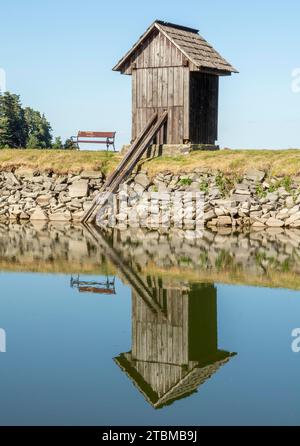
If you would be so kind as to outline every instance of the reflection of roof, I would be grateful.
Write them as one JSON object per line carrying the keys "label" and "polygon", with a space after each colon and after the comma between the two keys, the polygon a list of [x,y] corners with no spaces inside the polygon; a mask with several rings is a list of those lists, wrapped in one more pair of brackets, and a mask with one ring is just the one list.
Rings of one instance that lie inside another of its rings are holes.
{"label": "reflection of roof", "polygon": [[151,35],[153,31],[158,31],[164,34],[198,69],[208,69],[216,71],[223,74],[230,74],[238,71],[222,57],[205,39],[198,34],[198,30],[193,29],[157,20],[153,23],[130,50],[124,56],[113,69],[116,71],[122,70],[123,65],[129,58],[133,56],[146,39]]}
{"label": "reflection of roof", "polygon": [[114,359],[118,365],[127,375],[133,383],[144,396],[147,401],[156,409],[162,408],[164,406],[172,404],[176,400],[184,398],[196,392],[198,387],[211,377],[220,367],[227,363],[232,356],[236,354],[223,351],[218,351],[215,356],[215,358],[211,358],[205,363],[198,364],[190,370],[187,369],[180,380],[174,385],[167,389],[163,395],[159,396],[157,392],[152,388],[150,384],[146,382],[142,375],[138,371],[134,365],[134,361],[131,360],[131,353],[122,354],[115,358]]}

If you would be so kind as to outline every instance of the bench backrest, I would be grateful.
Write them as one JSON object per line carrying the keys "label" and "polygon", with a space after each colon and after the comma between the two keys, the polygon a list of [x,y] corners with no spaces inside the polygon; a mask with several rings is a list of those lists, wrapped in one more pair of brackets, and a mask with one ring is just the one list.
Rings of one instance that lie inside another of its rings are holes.
{"label": "bench backrest", "polygon": [[103,132],[85,131],[79,131],[78,134],[79,139],[81,137],[102,138],[114,138],[116,133],[117,132]]}

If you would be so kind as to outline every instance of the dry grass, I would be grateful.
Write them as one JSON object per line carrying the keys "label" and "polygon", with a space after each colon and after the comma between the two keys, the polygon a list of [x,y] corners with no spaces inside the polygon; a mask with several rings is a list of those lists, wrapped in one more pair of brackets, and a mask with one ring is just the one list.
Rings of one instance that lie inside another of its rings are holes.
{"label": "dry grass", "polygon": [[0,259],[0,271],[11,272],[18,272],[23,273],[27,272],[36,273],[59,274],[72,274],[101,275],[115,275],[115,268],[109,264],[99,264],[95,261],[85,261],[84,263],[77,260],[70,260],[68,261],[56,259],[54,261],[25,259],[23,256],[19,261],[11,262],[10,260]]}
{"label": "dry grass", "polygon": [[101,171],[105,173],[111,171],[117,164],[121,157],[111,152],[101,151],[88,151],[60,150],[33,150],[29,149],[23,150],[18,150],[4,149],[0,151],[0,168],[2,170],[22,167],[42,171],[51,171],[62,174],[67,173],[77,173],[86,170],[90,170]]}
{"label": "dry grass", "polygon": [[219,271],[204,271],[201,269],[171,267],[166,269],[154,265],[148,265],[143,272],[143,276],[150,275],[158,276],[164,279],[180,283],[183,281],[193,283],[217,283],[233,285],[254,286],[272,288],[278,288],[296,290],[300,290],[300,278],[298,274],[294,272],[282,272],[269,270],[266,274],[262,275],[257,274],[246,271],[234,271],[228,270],[217,272]]}
{"label": "dry grass", "polygon": [[215,152],[195,152],[188,155],[173,157],[162,157],[143,162],[143,169],[147,170],[151,176],[159,172],[168,171],[174,173],[178,173],[182,172],[186,173],[191,172],[196,169],[200,169],[212,171],[220,171],[227,175],[235,174],[236,175],[241,175],[246,172],[248,168],[256,168],[267,172],[270,176],[274,175],[283,176],[296,176],[300,175],[300,150],[294,149],[288,150],[222,150]]}
{"label": "dry grass", "polygon": [[[195,152],[187,155],[172,157],[161,157],[151,160],[141,161],[139,169],[146,170],[152,176],[159,172],[186,173],[191,172],[196,169],[215,171],[220,171],[227,175],[241,175],[249,168],[253,167],[266,171],[271,175],[284,176],[300,176],[300,150],[291,149],[289,150],[223,150],[215,152]],[[43,171],[52,171],[58,173],[76,173],[86,170],[95,170],[109,173],[114,169],[122,157],[119,153],[115,153],[103,151],[83,151],[51,150],[15,150],[5,149],[0,151],[0,169],[9,169],[21,167]]]}

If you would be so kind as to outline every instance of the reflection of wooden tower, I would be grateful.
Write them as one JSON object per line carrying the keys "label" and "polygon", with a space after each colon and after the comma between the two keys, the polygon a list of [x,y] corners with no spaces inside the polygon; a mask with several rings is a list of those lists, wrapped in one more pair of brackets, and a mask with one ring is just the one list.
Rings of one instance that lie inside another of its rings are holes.
{"label": "reflection of wooden tower", "polygon": [[222,365],[229,359],[232,354],[218,349],[217,330],[217,301],[216,290],[213,285],[193,285],[189,288],[155,287],[153,291],[156,295],[156,299],[163,311],[155,312],[134,291],[132,295],[132,350],[115,358],[116,363],[122,368],[146,398],[156,409],[191,394]]}

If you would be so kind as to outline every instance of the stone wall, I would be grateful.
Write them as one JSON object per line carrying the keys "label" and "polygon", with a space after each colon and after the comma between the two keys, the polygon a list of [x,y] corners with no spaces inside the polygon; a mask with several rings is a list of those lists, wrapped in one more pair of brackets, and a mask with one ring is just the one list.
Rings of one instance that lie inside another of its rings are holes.
{"label": "stone wall", "polygon": [[[198,171],[176,174],[169,172],[160,173],[153,177],[142,171],[133,175],[121,188],[122,193],[117,195],[117,205],[113,210],[116,226],[125,226],[132,224],[152,227],[150,216],[155,216],[156,225],[163,222],[169,207],[164,198],[156,197],[153,206],[149,206],[149,196],[154,193],[163,194],[182,192],[202,194],[204,203],[203,221],[207,227],[251,227],[255,228],[272,227],[300,228],[300,178],[269,178],[265,172],[253,169],[240,176],[225,176],[219,172]],[[59,175],[20,168],[14,171],[1,171],[0,176],[0,220],[23,220],[80,221],[84,211],[89,208],[92,200],[103,184],[104,178],[101,172],[83,172],[79,174]],[[188,229],[193,229],[198,218],[192,198],[182,196],[183,211],[180,217],[177,212],[170,220],[170,225],[178,226]],[[136,218],[129,220],[129,216],[133,214]],[[107,223],[105,215],[102,223]],[[127,206],[122,207],[125,201]]]}
{"label": "stone wall", "polygon": [[[153,221],[163,223],[167,208],[165,197],[170,193],[183,192],[191,192],[196,194],[203,193],[204,207],[203,221],[207,227],[251,227],[255,228],[274,227],[300,228],[300,178],[267,178],[266,173],[252,168],[242,176],[225,176],[219,172],[214,173],[199,171],[187,174],[160,173],[153,178],[148,177],[147,173],[140,172],[131,178],[122,187],[122,193],[118,195],[118,201],[114,211],[117,227],[123,227],[127,225],[140,225],[144,227],[151,227]],[[170,224],[192,230],[195,225],[197,216],[193,202],[192,194],[188,197],[182,194],[182,216],[171,212]],[[102,216],[104,224],[110,221]],[[161,193],[162,199],[158,198]]]}
{"label": "stone wall", "polygon": [[83,172],[79,175],[59,175],[51,173],[45,173],[21,168],[14,171],[0,173],[0,220],[37,220],[70,221],[79,221],[81,218],[85,209],[89,207],[94,195],[98,192],[103,183],[102,172]]}

